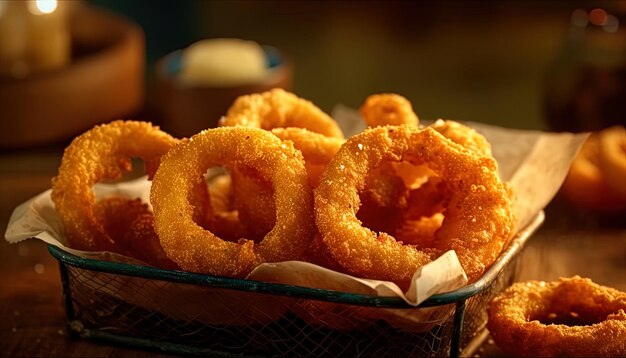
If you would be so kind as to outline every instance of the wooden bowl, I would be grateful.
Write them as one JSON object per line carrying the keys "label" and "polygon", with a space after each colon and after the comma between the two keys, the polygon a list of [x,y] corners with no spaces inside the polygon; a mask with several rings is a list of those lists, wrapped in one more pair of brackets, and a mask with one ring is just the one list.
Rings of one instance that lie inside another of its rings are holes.
{"label": "wooden bowl", "polygon": [[218,121],[226,112],[236,98],[242,95],[261,92],[276,88],[291,89],[293,76],[293,69],[291,61],[277,50],[271,47],[264,46],[272,67],[274,67],[272,75],[262,82],[248,85],[225,87],[187,86],[182,85],[175,79],[180,66],[182,51],[175,51],[163,57],[156,62],[157,103],[163,129],[176,137],[189,137],[205,129],[216,127]]}
{"label": "wooden bowl", "polygon": [[70,24],[73,50],[71,63],[64,68],[30,76],[24,79],[0,78],[0,148],[16,148],[55,143],[68,139],[98,124],[135,113],[143,103],[143,80],[145,64],[144,37],[142,29],[128,20],[103,10],[87,6],[81,6],[74,9]]}

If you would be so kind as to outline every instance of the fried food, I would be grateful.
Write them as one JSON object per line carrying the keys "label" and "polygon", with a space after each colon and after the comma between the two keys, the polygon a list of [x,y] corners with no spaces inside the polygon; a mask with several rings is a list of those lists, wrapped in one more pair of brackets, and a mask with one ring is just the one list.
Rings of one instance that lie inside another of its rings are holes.
{"label": "fried food", "polygon": [[626,293],[594,283],[589,279],[574,276],[553,282],[533,281],[517,283],[511,286],[491,302],[488,313],[489,317],[488,328],[496,344],[507,354],[517,356],[626,356]]}
{"label": "fried food", "polygon": [[66,149],[57,175],[52,181],[52,199],[65,228],[65,232],[70,246],[75,249],[97,251],[118,251],[115,241],[106,231],[102,223],[98,221],[94,213],[95,196],[92,190],[94,184],[105,179],[120,179],[123,173],[131,169],[131,158],[137,157],[144,160],[146,173],[150,176],[154,174],[162,156],[178,141],[149,123],[133,121],[115,121],[108,124],[97,126],[74,139]]}
{"label": "fried food", "polygon": [[389,125],[403,125],[403,124],[416,126],[420,123],[417,116],[414,112],[411,103],[404,97],[396,94],[388,93],[383,94],[378,94],[370,95],[361,106],[359,110],[362,118],[369,127],[373,127]]}
{"label": "fried food", "polygon": [[210,219],[208,229],[217,236],[228,241],[235,242],[243,237],[247,237],[246,229],[240,221],[238,212],[235,208],[231,185],[232,181],[230,175],[226,174],[222,174],[210,179],[208,186],[209,193],[213,216]]}
{"label": "fried food", "polygon": [[403,221],[403,213],[406,209],[407,205],[407,197],[409,192],[401,178],[394,172],[391,162],[383,162],[380,166],[370,171],[366,177],[364,189],[359,194],[361,202],[361,206],[357,212],[357,217],[362,223],[366,227],[376,232],[385,232],[392,233]]}
{"label": "fried food", "polygon": [[491,146],[484,136],[479,133],[474,129],[455,121],[439,119],[429,126],[434,129],[445,137],[473,152],[478,155],[488,156],[492,156],[492,151]]}
{"label": "fried food", "polygon": [[[342,143],[343,134],[336,122],[312,103],[281,89],[274,89],[267,92],[239,97],[228,110],[227,115],[220,120],[220,127],[237,126],[253,127],[269,130],[282,139],[291,141],[296,148],[303,152],[305,163],[311,186],[316,186],[326,163]],[[239,165],[229,168],[233,181],[233,192],[235,205],[241,222],[250,238],[258,242],[275,224],[275,209],[272,189],[267,180],[254,172],[256,170]]]}
{"label": "fried food", "polygon": [[144,203],[139,199],[130,199],[122,197],[114,196],[99,200],[94,205],[94,214],[96,218],[103,226],[107,234],[116,242],[117,252],[137,259],[156,267],[166,269],[178,269],[177,265],[167,257],[154,230],[153,215],[148,205]]}
{"label": "fried food", "polygon": [[118,252],[127,252],[130,256],[135,257],[126,246],[124,241],[124,237],[128,232],[132,226],[134,220],[144,213],[151,213],[149,206],[138,199],[132,199],[116,196],[112,196],[96,201],[93,207],[93,213],[98,222],[100,222],[105,231],[115,242],[118,248]]}
{"label": "fried food", "polygon": [[406,209],[403,214],[405,220],[418,220],[424,217],[430,217],[443,211],[447,205],[452,194],[447,181],[444,180],[437,176],[430,176],[426,182],[417,188],[410,191],[408,195]]}
{"label": "fried food", "polygon": [[[585,208],[601,212],[613,212],[626,210],[626,199],[616,193],[608,182],[608,170],[605,170],[601,163],[602,161],[600,138],[603,135],[599,133],[592,133],[585,142],[572,164],[568,174],[561,188],[562,195],[571,203],[581,208]],[[612,148],[610,139],[605,138],[604,153],[604,158],[612,158],[616,156],[615,154],[609,154],[616,148]],[[612,160],[604,159],[607,163]],[[613,136],[609,133],[609,137]]]}
{"label": "fried food", "polygon": [[128,231],[124,236],[122,240],[124,246],[131,252],[131,256],[141,260],[153,266],[164,269],[179,269],[178,265],[168,257],[161,244],[155,229],[154,216],[152,212],[145,212],[136,217]]}
{"label": "fried food", "polygon": [[222,174],[211,178],[208,184],[208,188],[211,206],[214,212],[229,212],[234,210],[233,201],[233,197],[231,189],[232,181],[230,175],[226,174]]}
{"label": "fried food", "polygon": [[[234,127],[223,127],[203,131],[169,151],[164,157],[154,177],[150,197],[154,209],[156,231],[168,256],[184,270],[233,277],[244,277],[260,263],[302,259],[315,234],[313,216],[312,196],[301,154],[291,146],[270,133],[256,128]],[[273,184],[276,212],[276,224],[259,244],[243,238],[236,243],[223,240],[195,223],[192,218],[193,208],[189,200],[189,192],[200,182],[204,180],[203,175],[209,168],[216,166],[228,167],[232,165],[243,165],[254,169]]]}
{"label": "fried food", "polygon": [[276,221],[276,208],[274,200],[274,190],[270,181],[263,176],[259,170],[245,165],[238,164],[231,167],[232,189],[234,206],[238,213],[239,219],[244,229],[245,237],[258,243],[275,225]]}
{"label": "fried food", "polygon": [[[455,250],[470,281],[475,281],[493,262],[512,233],[513,221],[507,189],[497,176],[497,165],[493,158],[476,154],[447,139],[432,128],[419,129],[414,126],[403,125],[372,128],[350,138],[337,153],[322,176],[320,184],[315,190],[316,222],[323,241],[334,259],[346,270],[361,277],[393,281],[402,287],[407,285],[416,270],[444,251]],[[368,173],[385,161],[395,161],[404,160],[416,165],[426,165],[449,184],[451,194],[442,225],[436,232],[432,250],[419,250],[412,246],[400,243],[391,234],[384,232],[376,233],[362,226],[356,215],[361,203],[359,192],[364,186]]]}
{"label": "fried food", "polygon": [[327,165],[345,141],[342,138],[330,137],[302,128],[291,127],[289,128],[275,128],[270,131],[282,140],[287,140],[293,142],[294,147],[302,152],[310,183],[313,188],[317,187],[321,174]]}
{"label": "fried food", "polygon": [[142,261],[156,267],[166,269],[178,269],[177,265],[167,257],[155,232],[153,215],[148,205],[137,199],[131,199],[114,196],[97,201],[94,206],[94,214],[105,230],[114,240],[119,252]]}
{"label": "fried food", "polygon": [[277,128],[295,127],[302,128],[330,137],[344,138],[343,133],[335,121],[311,102],[281,89],[274,89],[263,93],[247,95],[239,97],[228,110],[226,116],[220,119],[219,126],[240,126],[260,128],[266,130]]}
{"label": "fried food", "polygon": [[[261,176],[257,170],[239,165],[232,168],[231,173],[233,182],[232,189],[235,206],[239,213],[240,220],[246,228],[248,237],[256,241],[262,239],[275,224],[275,208],[271,184]],[[289,128],[275,128],[270,131],[283,141],[289,141],[295,148],[301,152],[304,159],[310,186],[314,188],[319,184],[319,177],[327,165],[344,141],[343,139],[329,137],[301,128],[291,127]]]}
{"label": "fried food", "polygon": [[394,233],[394,237],[400,242],[406,245],[414,245],[416,248],[424,250],[432,250],[436,236],[436,232],[442,225],[444,218],[443,213],[437,213],[429,217],[423,217],[416,219],[405,220],[402,224]]}

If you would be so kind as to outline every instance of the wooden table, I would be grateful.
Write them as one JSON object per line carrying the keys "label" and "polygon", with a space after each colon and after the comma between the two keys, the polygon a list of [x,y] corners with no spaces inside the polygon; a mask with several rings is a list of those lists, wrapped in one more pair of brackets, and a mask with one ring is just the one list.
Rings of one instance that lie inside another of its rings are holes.
{"label": "wooden table", "polygon": [[[64,309],[62,305],[60,281],[58,266],[42,242],[33,240],[11,245],[0,239],[0,343],[0,356],[91,356],[95,357],[118,356],[154,356],[156,352],[149,352],[94,342],[89,340],[73,340],[68,337]],[[626,292],[626,231],[617,227],[595,227],[594,220],[586,216],[587,221],[572,216],[565,205],[552,205],[547,209],[545,225],[529,242],[523,254],[521,279],[543,279],[550,280],[576,274],[589,277],[598,283],[608,285]],[[46,155],[0,156],[0,232],[4,233],[9,216],[15,206],[49,187],[49,180],[55,173],[61,155],[53,153]],[[475,353],[481,356],[498,356],[502,354],[488,339]],[[10,166],[4,165],[8,159],[12,162]]]}

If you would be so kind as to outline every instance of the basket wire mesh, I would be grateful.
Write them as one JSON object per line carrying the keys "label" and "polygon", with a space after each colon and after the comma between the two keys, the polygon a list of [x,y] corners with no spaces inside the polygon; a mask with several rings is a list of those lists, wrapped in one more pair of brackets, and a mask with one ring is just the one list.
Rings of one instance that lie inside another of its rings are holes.
{"label": "basket wire mesh", "polygon": [[[72,336],[93,338],[147,348],[154,348],[173,353],[223,356],[455,356],[484,328],[487,319],[486,306],[491,299],[514,281],[517,274],[519,253],[525,242],[543,221],[542,212],[533,223],[514,238],[492,267],[477,282],[455,291],[433,296],[416,308],[408,305],[400,298],[368,296],[293,286],[211,276],[80,258],[50,245],[49,250],[59,261],[69,329]],[[416,324],[404,316],[418,309],[428,313],[428,320]]]}

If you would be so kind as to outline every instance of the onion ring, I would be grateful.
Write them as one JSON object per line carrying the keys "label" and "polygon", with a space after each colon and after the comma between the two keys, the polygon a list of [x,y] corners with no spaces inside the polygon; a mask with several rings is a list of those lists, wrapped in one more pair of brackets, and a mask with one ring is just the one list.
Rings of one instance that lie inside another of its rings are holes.
{"label": "onion ring", "polygon": [[374,169],[367,175],[364,188],[359,194],[361,201],[361,205],[357,213],[357,218],[362,221],[363,225],[376,232],[385,232],[392,233],[396,228],[402,224],[404,211],[406,211],[408,191],[402,179],[396,175],[391,162],[385,162],[378,167]]}
{"label": "onion ring", "polygon": [[345,140],[334,137],[330,137],[313,132],[303,128],[289,127],[291,128],[275,128],[270,131],[282,140],[288,140],[292,142],[295,148],[301,151],[303,156],[309,177],[310,184],[314,189],[319,183],[319,178],[326,166],[337,152]]}
{"label": "onion ring", "polygon": [[[291,140],[297,148],[306,153],[305,163],[312,187],[316,186],[326,161],[333,149],[337,150],[342,141],[327,139],[325,137],[343,138],[343,134],[336,122],[312,103],[281,89],[274,89],[267,92],[242,96],[237,99],[219,123],[220,127],[237,126],[254,127],[273,131],[275,135]],[[234,201],[241,222],[246,227],[247,235],[254,240],[260,240],[275,224],[275,209],[272,191],[266,180],[255,174],[253,170],[239,166],[230,167],[233,184]],[[322,150],[318,153],[314,153],[315,146]],[[290,129],[278,130],[286,127]]]}
{"label": "onion ring", "polygon": [[228,110],[226,116],[220,119],[219,126],[242,126],[259,128],[269,130],[274,128],[297,127],[302,128],[331,137],[344,138],[343,133],[335,121],[311,102],[281,89],[277,88],[266,92],[242,96],[236,99],[232,106]]}
{"label": "onion ring", "polygon": [[155,230],[154,220],[154,216],[152,212],[147,212],[136,217],[128,231],[123,237],[124,246],[127,247],[133,256],[153,266],[164,269],[179,269],[178,265],[168,257],[160,242],[160,240]]}
{"label": "onion ring", "polygon": [[238,212],[235,208],[233,201],[233,194],[231,188],[231,177],[226,174],[211,178],[208,185],[209,189],[211,205],[213,209],[213,216],[210,221],[209,230],[219,237],[225,240],[235,242],[240,238],[247,237],[246,231],[244,227],[240,222]]}
{"label": "onion ring", "polygon": [[[232,188],[235,206],[239,213],[240,220],[246,228],[247,237],[257,241],[264,237],[275,224],[275,208],[272,189],[270,183],[261,176],[258,171],[248,167],[244,167],[240,165],[230,169],[233,182]],[[327,165],[344,141],[343,139],[329,137],[301,128],[292,127],[288,128],[275,128],[270,132],[285,141],[290,141],[296,149],[302,153],[304,159],[310,186],[314,188],[319,182],[319,177]]]}
{"label": "onion ring", "polygon": [[211,178],[208,184],[208,187],[211,205],[214,212],[229,212],[234,210],[232,200],[233,202],[231,187],[232,181],[230,176],[226,174],[222,174]]}
{"label": "onion ring", "polygon": [[[449,204],[451,191],[446,180],[438,176],[425,166],[412,166],[404,165],[403,167],[395,166],[396,171],[405,181],[409,181],[412,188],[408,194],[406,209],[404,213],[404,222],[395,234],[398,239],[406,244],[411,244],[421,248],[429,247],[433,244],[434,234],[441,225],[442,213]],[[491,145],[483,136],[473,129],[455,121],[439,119],[430,126],[445,137],[478,155],[492,157]]]}
{"label": "onion ring", "polygon": [[575,276],[571,278],[562,278],[558,281],[552,282],[535,281],[516,283],[503,292],[491,302],[488,312],[489,318],[487,326],[497,346],[510,355],[519,356],[626,356],[626,293],[594,283],[589,279]]}
{"label": "onion ring", "polygon": [[626,179],[626,128],[619,126],[614,126],[600,132],[599,139],[599,157],[600,165],[606,181],[611,188],[626,201],[626,184],[624,180]]}
{"label": "onion ring", "polygon": [[233,202],[234,206],[238,213],[239,220],[244,228],[246,237],[256,242],[260,241],[275,225],[276,221],[276,207],[274,201],[274,190],[269,180],[265,179],[259,170],[243,165],[234,165],[230,170],[232,181]]}
{"label": "onion ring", "polygon": [[416,248],[426,250],[433,247],[436,236],[436,232],[441,226],[443,222],[444,216],[442,213],[437,213],[429,217],[422,217],[418,219],[410,220],[405,220],[399,228],[394,233],[394,237],[401,242],[408,245],[414,245]]}
{"label": "onion ring", "polygon": [[370,95],[361,106],[359,110],[362,118],[369,127],[375,127],[389,125],[403,125],[403,124],[416,126],[420,123],[417,116],[414,112],[411,103],[405,98],[397,94],[386,93],[384,94],[378,94]]}
{"label": "onion ring", "polygon": [[592,133],[587,139],[571,165],[567,176],[560,190],[560,194],[570,203],[580,208],[584,208],[604,212],[616,212],[626,210],[626,200],[615,193],[611,186],[607,182],[607,177],[601,165],[600,152],[600,134],[596,133]]}
{"label": "onion ring", "polygon": [[127,234],[136,218],[145,213],[150,213],[150,209],[148,205],[144,203],[139,199],[131,199],[123,197],[113,196],[96,201],[93,207],[94,216],[101,224],[107,234],[113,239],[120,250],[120,252],[129,251],[124,245],[123,238]]}
{"label": "onion ring", "polygon": [[97,126],[77,137],[65,150],[58,174],[52,181],[52,199],[63,224],[70,246],[75,249],[97,251],[116,251],[116,246],[114,241],[94,216],[94,204],[96,200],[92,188],[95,183],[103,179],[118,179],[131,168],[131,158],[138,157],[144,160],[146,173],[150,176],[154,173],[160,162],[161,156],[176,144],[177,140],[149,123],[134,121],[115,121],[108,124]]}
{"label": "onion ring", "polygon": [[434,258],[433,253],[399,243],[394,237],[386,233],[377,234],[362,226],[355,214],[360,206],[359,190],[364,187],[367,173],[385,160],[392,161],[406,160],[414,164],[427,164],[434,172],[447,180],[452,189],[452,196],[446,210],[444,222],[436,234],[434,244],[436,252],[454,249],[470,281],[474,281],[492,264],[511,234],[513,222],[507,190],[496,174],[497,165],[493,158],[480,156],[447,139],[430,127],[421,130],[413,126],[388,126],[369,129],[348,139],[329,164],[315,193],[316,222],[324,243],[335,260],[351,273],[364,277],[392,281],[400,285],[407,285],[416,270]]}
{"label": "onion ring", "polygon": [[488,156],[492,156],[492,152],[491,145],[485,137],[472,128],[455,121],[439,119],[429,126],[440,133],[445,137],[473,152],[478,155]]}
{"label": "onion ring", "polygon": [[[193,136],[190,140],[175,147],[165,155],[154,177],[151,193],[151,201],[154,207],[156,231],[168,256],[184,270],[233,277],[243,277],[260,263],[302,259],[315,234],[313,217],[312,196],[302,158],[299,152],[270,133],[256,128],[234,127],[223,127],[204,131]],[[276,205],[276,224],[259,244],[243,239],[236,243],[223,240],[196,224],[192,218],[193,209],[188,199],[189,193],[197,183],[203,180],[203,174],[211,167],[221,165],[227,167],[234,164],[244,165],[257,170],[272,183]]]}

